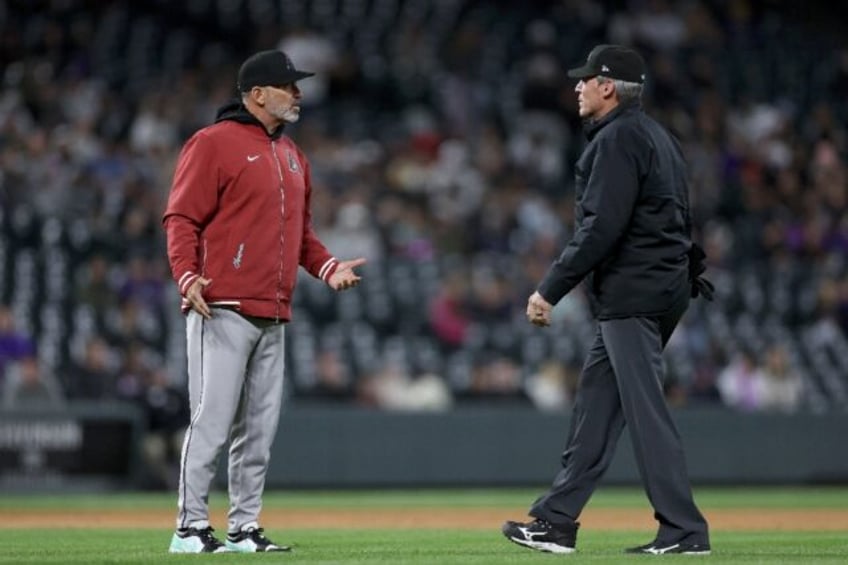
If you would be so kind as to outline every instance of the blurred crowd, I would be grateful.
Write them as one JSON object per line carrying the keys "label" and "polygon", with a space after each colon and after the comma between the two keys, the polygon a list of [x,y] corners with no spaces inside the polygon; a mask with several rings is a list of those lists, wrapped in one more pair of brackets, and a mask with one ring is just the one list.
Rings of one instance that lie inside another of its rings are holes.
{"label": "blurred crowd", "polygon": [[161,459],[176,451],[186,418],[184,328],[176,289],[168,272],[160,221],[179,147],[189,135],[212,121],[216,108],[235,94],[234,80],[239,63],[253,51],[277,45],[316,77],[303,81],[303,119],[287,131],[309,155],[313,172],[313,217],[317,231],[337,257],[367,256],[363,285],[338,296],[307,276],[301,277],[287,337],[288,393],[301,402],[352,404],[396,410],[440,410],[463,404],[523,404],[545,410],[568,409],[593,326],[583,295],[577,290],[556,306],[554,327],[537,329],[522,319],[526,298],[573,230],[573,163],[583,144],[572,81],[563,74],[599,42],[637,46],[650,65],[644,106],[682,139],[691,167],[695,239],[703,243],[718,296],[714,303],[695,302],[668,347],[666,392],[674,405],[725,404],[739,410],[820,411],[848,409],[848,193],[846,189],[848,44],[799,22],[773,4],[750,0],[632,1],[624,11],[590,0],[526,3],[461,0],[301,0],[163,1],[9,0],[0,9],[0,387],[4,407],[122,399],[140,404],[150,423],[149,456]]}

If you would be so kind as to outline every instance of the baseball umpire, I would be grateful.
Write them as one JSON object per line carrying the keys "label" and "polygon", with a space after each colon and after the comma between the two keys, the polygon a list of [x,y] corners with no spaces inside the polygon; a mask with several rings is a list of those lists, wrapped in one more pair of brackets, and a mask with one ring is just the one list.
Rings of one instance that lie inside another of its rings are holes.
{"label": "baseball umpire", "polygon": [[589,141],[576,165],[576,227],[574,236],[529,299],[526,314],[531,324],[549,326],[552,307],[583,279],[599,325],[582,370],[561,469],[548,492],[537,499],[530,509],[531,523],[507,521],[501,530],[509,540],[536,550],[559,553],[574,553],[580,514],[611,461],[622,430],[627,424],[642,481],[660,527],[653,542],[625,550],[629,553],[666,554],[708,554],[710,549],[707,523],[693,500],[680,438],[665,402],[662,385],[662,350],[693,296],[701,294],[711,299],[711,284],[701,277],[703,254],[691,241],[686,165],[678,142],[640,107],[646,70],[642,57],[630,48],[602,44],[591,51],[584,66],[568,71],[577,80],[578,109]]}

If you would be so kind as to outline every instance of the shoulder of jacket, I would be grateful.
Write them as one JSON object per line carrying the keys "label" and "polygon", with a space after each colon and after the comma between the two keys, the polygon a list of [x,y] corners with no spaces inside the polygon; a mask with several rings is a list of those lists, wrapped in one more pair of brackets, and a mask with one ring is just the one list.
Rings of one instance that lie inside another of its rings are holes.
{"label": "shoulder of jacket", "polygon": [[218,136],[219,124],[211,124],[200,129],[193,133],[190,138],[195,144],[199,143],[204,144],[214,141]]}
{"label": "shoulder of jacket", "polygon": [[253,137],[249,126],[232,121],[224,121],[209,125],[197,131],[193,137],[197,138],[195,143],[199,142],[210,148],[221,147],[229,147],[235,144],[248,143]]}
{"label": "shoulder of jacket", "polygon": [[247,126],[231,120],[227,120],[208,125],[198,131],[197,134],[202,134],[212,138],[224,135],[231,135],[235,132],[243,131],[247,131]]}
{"label": "shoulder of jacket", "polygon": [[635,141],[644,139],[645,135],[646,127],[638,115],[622,115],[619,119],[613,120],[609,125],[600,132],[598,137],[604,136],[607,139],[615,141]]}

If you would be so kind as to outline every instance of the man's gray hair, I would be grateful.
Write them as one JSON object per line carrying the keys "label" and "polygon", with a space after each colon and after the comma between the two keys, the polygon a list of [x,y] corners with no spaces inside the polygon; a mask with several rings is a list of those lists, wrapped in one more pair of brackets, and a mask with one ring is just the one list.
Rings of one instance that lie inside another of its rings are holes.
{"label": "man's gray hair", "polygon": [[634,100],[640,100],[643,90],[643,84],[616,79],[612,79],[601,76],[596,76],[599,85],[605,82],[613,82],[620,103],[625,103]]}

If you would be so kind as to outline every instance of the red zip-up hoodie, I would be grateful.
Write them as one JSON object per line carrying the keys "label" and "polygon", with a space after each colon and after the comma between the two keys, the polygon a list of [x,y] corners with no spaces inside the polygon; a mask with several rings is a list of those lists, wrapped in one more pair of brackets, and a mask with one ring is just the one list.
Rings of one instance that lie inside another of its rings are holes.
{"label": "red zip-up hoodie", "polygon": [[198,131],[187,141],[180,154],[163,222],[167,236],[167,250],[172,274],[183,297],[183,312],[190,308],[184,294],[199,275],[213,282],[204,289],[204,298],[210,306],[227,306],[248,315],[287,321],[291,315],[290,305],[299,266],[326,282],[339,264],[314,233],[311,223],[310,200],[311,185],[309,162],[290,138],[282,136],[282,126],[272,135],[237,101],[220,108],[215,124]]}

